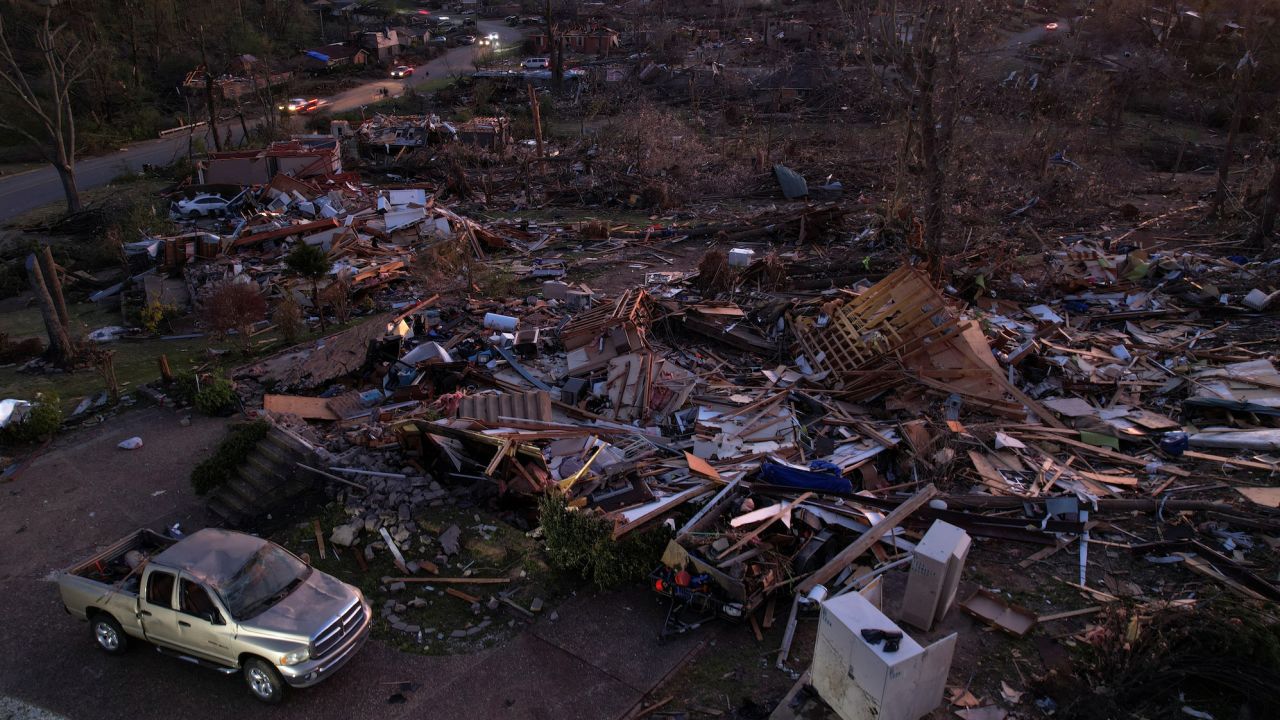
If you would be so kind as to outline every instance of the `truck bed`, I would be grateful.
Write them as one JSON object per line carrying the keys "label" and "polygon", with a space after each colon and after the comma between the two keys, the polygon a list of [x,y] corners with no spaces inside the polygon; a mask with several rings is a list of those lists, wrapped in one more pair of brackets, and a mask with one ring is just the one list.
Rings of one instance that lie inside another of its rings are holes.
{"label": "truck bed", "polygon": [[65,570],[66,573],[106,584],[115,584],[126,578],[131,572],[124,559],[126,554],[135,550],[149,558],[163,551],[177,541],[147,529],[141,529],[110,546],[101,552]]}
{"label": "truck bed", "polygon": [[149,559],[177,541],[143,528],[110,546],[101,552],[64,570],[57,581],[64,606],[74,616],[85,620],[91,607],[106,611],[118,621],[128,635],[143,638],[141,627],[136,616],[138,591],[141,571],[132,572],[125,560],[126,553],[137,550]]}

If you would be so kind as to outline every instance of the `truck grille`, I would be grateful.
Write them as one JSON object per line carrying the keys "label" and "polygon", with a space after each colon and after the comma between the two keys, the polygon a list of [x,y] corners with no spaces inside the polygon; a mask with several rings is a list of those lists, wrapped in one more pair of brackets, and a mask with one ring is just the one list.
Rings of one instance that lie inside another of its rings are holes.
{"label": "truck grille", "polygon": [[319,634],[313,643],[314,649],[313,658],[322,658],[329,652],[340,645],[350,635],[356,632],[365,620],[365,613],[362,602],[357,601],[354,606],[345,611],[335,622]]}

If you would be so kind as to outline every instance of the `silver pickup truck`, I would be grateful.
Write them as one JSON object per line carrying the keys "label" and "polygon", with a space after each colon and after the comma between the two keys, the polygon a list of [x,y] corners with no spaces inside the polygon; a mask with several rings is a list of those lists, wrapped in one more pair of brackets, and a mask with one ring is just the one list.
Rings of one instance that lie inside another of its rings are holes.
{"label": "silver pickup truck", "polygon": [[247,534],[207,528],[177,541],[148,530],[139,530],[99,554],[62,572],[57,579],[63,603],[69,614],[87,620],[99,648],[114,656],[125,652],[131,638],[148,641],[160,651],[229,674],[241,671],[254,697],[266,703],[280,702],[287,687],[308,687],[327,678],[353,656],[368,637],[373,614],[361,591],[313,568],[274,543]]}

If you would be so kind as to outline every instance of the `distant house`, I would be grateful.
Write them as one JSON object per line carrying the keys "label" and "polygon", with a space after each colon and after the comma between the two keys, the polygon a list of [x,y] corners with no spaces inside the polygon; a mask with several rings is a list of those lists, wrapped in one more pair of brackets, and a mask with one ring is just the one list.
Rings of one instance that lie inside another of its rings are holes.
{"label": "distant house", "polygon": [[343,43],[336,43],[305,50],[303,54],[305,62],[310,66],[331,69],[354,65],[365,65],[368,60],[368,52],[362,48],[356,47]]}
{"label": "distant house", "polygon": [[[603,57],[608,55],[619,46],[619,32],[603,26],[595,26],[588,29],[579,29],[569,30],[562,33],[564,46],[567,51]],[[535,52],[545,54],[550,53],[552,49],[544,28],[537,28],[528,33],[527,38],[532,45]]]}
{"label": "distant house", "polygon": [[275,142],[266,149],[209,153],[204,182],[211,184],[251,185],[266,184],[279,172],[296,178],[342,173],[340,142],[337,138],[322,136],[299,136],[291,140]]}
{"label": "distant house", "polygon": [[[245,54],[235,57],[225,68],[225,72],[219,73],[215,72],[213,78],[214,92],[223,100],[235,100],[263,87],[280,85],[288,81],[292,75],[291,71],[274,69],[252,55]],[[186,75],[183,84],[185,91],[193,96],[204,93],[206,79],[204,65],[198,65]]]}
{"label": "distant house", "polygon": [[504,117],[483,117],[475,118],[455,126],[458,142],[494,150],[500,149],[506,146],[510,140],[508,119]]}
{"label": "distant house", "polygon": [[493,3],[484,5],[479,11],[481,16],[487,18],[503,18],[513,15],[519,15],[523,9],[521,3]]}
{"label": "distant house", "polygon": [[388,28],[381,31],[365,32],[360,36],[360,46],[367,50],[374,61],[380,63],[388,63],[401,53],[400,40],[396,30]]}
{"label": "distant house", "polygon": [[398,26],[392,29],[396,34],[399,40],[400,47],[402,51],[411,49],[424,47],[430,38],[430,30],[423,26]]}
{"label": "distant house", "polygon": [[307,0],[307,5],[313,9],[333,17],[349,16],[357,9],[359,4],[358,0]]}

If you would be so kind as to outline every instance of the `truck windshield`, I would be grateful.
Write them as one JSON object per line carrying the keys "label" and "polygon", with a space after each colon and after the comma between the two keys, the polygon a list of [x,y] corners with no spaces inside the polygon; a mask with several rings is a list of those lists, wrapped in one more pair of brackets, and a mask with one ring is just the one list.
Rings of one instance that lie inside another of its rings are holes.
{"label": "truck windshield", "polygon": [[306,579],[312,569],[276,545],[268,543],[263,545],[238,571],[216,588],[232,616],[238,620],[252,618],[285,597]]}

